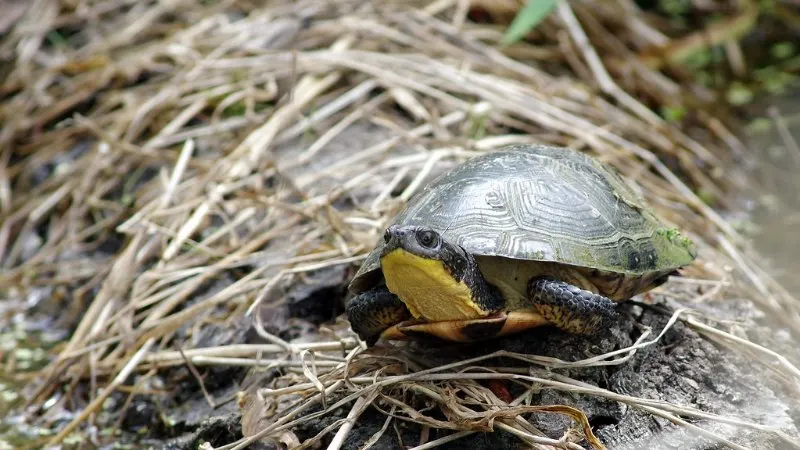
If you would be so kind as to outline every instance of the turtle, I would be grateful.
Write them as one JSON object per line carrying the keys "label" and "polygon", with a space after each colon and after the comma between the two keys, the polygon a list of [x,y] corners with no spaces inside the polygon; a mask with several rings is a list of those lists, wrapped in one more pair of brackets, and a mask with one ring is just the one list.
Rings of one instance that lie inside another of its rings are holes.
{"label": "turtle", "polygon": [[591,335],[608,329],[618,315],[616,305],[666,282],[668,278],[693,262],[697,254],[696,245],[675,228],[669,228],[613,168],[579,150],[545,145],[511,145],[472,157],[437,177],[409,199],[404,208],[389,224],[348,285],[349,297],[344,308],[353,331],[371,347],[379,340],[407,340],[417,338],[436,338],[463,343],[489,339],[549,324],[564,332]]}

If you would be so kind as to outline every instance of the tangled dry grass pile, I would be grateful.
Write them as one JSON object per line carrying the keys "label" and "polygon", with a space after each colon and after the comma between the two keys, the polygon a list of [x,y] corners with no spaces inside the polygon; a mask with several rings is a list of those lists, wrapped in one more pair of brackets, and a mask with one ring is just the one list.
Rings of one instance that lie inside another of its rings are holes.
{"label": "tangled dry grass pile", "polygon": [[[582,412],[565,406],[530,405],[523,396],[507,403],[478,381],[501,378],[528,386],[606,397],[663,418],[735,448],[742,446],[692,423],[697,418],[745,427],[797,447],[799,440],[767,424],[661,401],[618,394],[558,373],[558,368],[622,364],[636,351],[656,341],[661,330],[644,331],[634,346],[582,361],[568,362],[534,355],[503,352],[500,356],[526,362],[530,369],[485,366],[490,356],[430,367],[394,354],[369,353],[344,326],[327,328],[312,343],[289,343],[262,330],[260,334],[273,343],[194,348],[192,336],[212,324],[229,323],[281,300],[275,289],[288,283],[302,283],[307,273],[330,267],[359,264],[388,221],[429,178],[471,156],[513,143],[548,143],[587,152],[616,167],[672,225],[680,225],[700,246],[700,256],[680,283],[695,286],[695,295],[673,294],[688,306],[725,301],[728,295],[746,297],[794,333],[800,333],[800,304],[773,279],[748,243],[725,218],[747,181],[735,168],[748,153],[707,91],[685,79],[680,69],[651,51],[673,41],[630,1],[561,3],[525,42],[502,49],[497,45],[516,3],[455,1],[413,2],[339,0],[276,2],[164,0],[35,0],[0,45],[8,69],[1,89],[0,250],[2,296],[22,299],[32,290],[45,288],[62,324],[75,330],[29,387],[30,420],[57,421],[48,410],[72,413],[47,440],[52,446],[85,426],[113,392],[136,393],[146,381],[173,366],[265,366],[281,368],[280,382],[250,394],[276,408],[246,423],[246,437],[225,447],[239,449],[258,439],[283,436],[304,421],[344,405],[350,413],[303,444],[325,440],[333,450],[340,447],[367,406],[377,405],[387,413],[381,435],[397,420],[453,430],[453,434],[415,446],[419,450],[490,428],[504,430],[532,445],[577,449],[581,441],[600,448]],[[733,352],[740,352],[798,394],[800,371],[788,358],[750,341],[743,326],[680,310],[672,317]],[[531,413],[564,414],[576,420],[578,433],[554,439],[543,436],[524,418]],[[444,411],[444,420],[411,406],[409,396],[422,398]],[[677,125],[656,113],[662,107],[682,107],[690,113]],[[467,20],[468,12],[480,8],[498,23]],[[745,6],[731,20],[746,21],[751,13]]]}

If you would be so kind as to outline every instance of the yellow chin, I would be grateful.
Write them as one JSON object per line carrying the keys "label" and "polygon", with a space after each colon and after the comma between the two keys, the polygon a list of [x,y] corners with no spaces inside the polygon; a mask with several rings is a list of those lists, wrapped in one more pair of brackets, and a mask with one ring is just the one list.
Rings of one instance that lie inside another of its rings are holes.
{"label": "yellow chin", "polygon": [[381,260],[382,269],[385,277],[387,288],[401,299],[415,318],[430,321],[445,321],[485,317],[488,313],[480,308],[472,299],[472,292],[467,285],[454,279],[441,261],[421,257],[400,249],[396,249],[384,256]]}

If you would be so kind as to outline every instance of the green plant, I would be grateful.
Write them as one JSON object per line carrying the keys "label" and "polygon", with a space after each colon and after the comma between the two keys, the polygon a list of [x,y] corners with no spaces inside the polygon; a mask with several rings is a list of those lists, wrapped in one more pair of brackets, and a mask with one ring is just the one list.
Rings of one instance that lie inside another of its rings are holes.
{"label": "green plant", "polygon": [[517,14],[507,30],[501,41],[501,45],[506,46],[517,42],[524,36],[536,27],[541,21],[545,19],[555,6],[558,0],[528,0],[523,8]]}

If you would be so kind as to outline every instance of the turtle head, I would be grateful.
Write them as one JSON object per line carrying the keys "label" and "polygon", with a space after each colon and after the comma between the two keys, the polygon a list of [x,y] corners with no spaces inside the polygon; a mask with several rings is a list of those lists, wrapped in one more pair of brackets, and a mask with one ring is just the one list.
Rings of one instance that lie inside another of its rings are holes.
{"label": "turtle head", "polygon": [[415,318],[431,321],[446,321],[484,317],[497,309],[502,302],[500,295],[486,283],[474,258],[462,247],[445,239],[442,235],[427,226],[389,226],[384,235],[384,247],[381,253],[381,265],[388,289],[402,300]]}
{"label": "turtle head", "polygon": [[440,261],[451,277],[458,281],[464,279],[471,259],[465,250],[459,246],[446,241],[438,232],[428,226],[391,226],[384,232],[384,247],[381,259],[392,253],[407,253],[423,260],[434,261]]}

